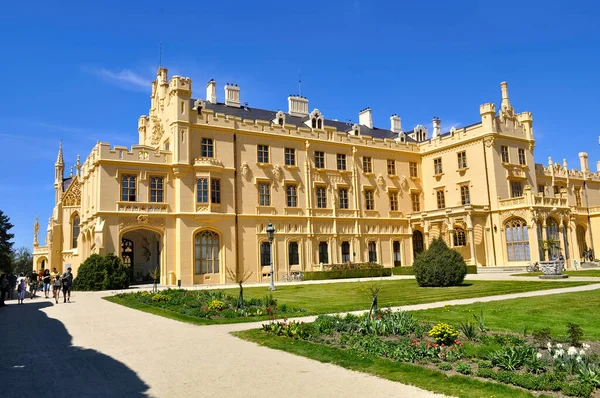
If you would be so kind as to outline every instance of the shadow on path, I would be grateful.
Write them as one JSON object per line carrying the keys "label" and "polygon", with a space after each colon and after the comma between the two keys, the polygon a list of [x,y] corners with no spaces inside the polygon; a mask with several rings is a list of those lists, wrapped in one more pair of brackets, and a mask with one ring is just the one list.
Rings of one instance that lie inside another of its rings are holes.
{"label": "shadow on path", "polygon": [[135,372],[122,363],[98,351],[79,347],[72,345],[72,338],[62,322],[47,316],[41,309],[52,306],[50,302],[30,301],[25,304],[21,305],[13,304],[0,308],[0,385],[3,391],[0,395],[15,397],[42,397],[46,396],[69,397],[147,397],[148,386],[139,378]]}

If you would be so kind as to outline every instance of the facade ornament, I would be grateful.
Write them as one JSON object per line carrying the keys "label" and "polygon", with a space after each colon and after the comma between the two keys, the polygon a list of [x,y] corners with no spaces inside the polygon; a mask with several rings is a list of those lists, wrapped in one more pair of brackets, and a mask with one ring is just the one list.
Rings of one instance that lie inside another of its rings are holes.
{"label": "facade ornament", "polygon": [[495,140],[495,137],[491,136],[488,136],[483,139],[485,146],[489,148],[490,147],[494,144]]}
{"label": "facade ornament", "polygon": [[305,142],[305,149],[308,151],[310,147],[310,143],[307,139]]}
{"label": "facade ornament", "polygon": [[407,176],[402,175],[400,181],[401,188],[406,191],[410,190],[409,189],[409,183],[407,178],[405,177]]}
{"label": "facade ornament", "polygon": [[147,226],[156,228],[165,231],[165,223],[164,218],[160,217],[151,217],[145,214],[141,214],[137,216],[127,216],[119,218],[119,231],[129,227],[143,226]]}
{"label": "facade ornament", "polygon": [[34,225],[34,240],[33,244],[35,248],[36,247],[40,244],[38,244],[38,240],[39,226],[38,217],[36,217]]}
{"label": "facade ornament", "polygon": [[282,179],[283,175],[283,171],[281,166],[279,165],[275,165],[273,169],[273,175],[275,179],[275,180],[279,181]]}
{"label": "facade ornament", "polygon": [[151,140],[151,144],[154,145],[158,145],[159,142],[164,133],[164,129],[162,125],[161,120],[158,116],[153,116],[152,119],[153,124]]}
{"label": "facade ornament", "polygon": [[250,176],[251,172],[251,171],[247,162],[244,162],[241,167],[241,171],[242,177],[243,177],[248,180]]}
{"label": "facade ornament", "polygon": [[381,189],[382,187],[382,190],[385,186],[385,180],[381,173],[380,175],[379,173],[378,179],[377,177],[377,182]]}

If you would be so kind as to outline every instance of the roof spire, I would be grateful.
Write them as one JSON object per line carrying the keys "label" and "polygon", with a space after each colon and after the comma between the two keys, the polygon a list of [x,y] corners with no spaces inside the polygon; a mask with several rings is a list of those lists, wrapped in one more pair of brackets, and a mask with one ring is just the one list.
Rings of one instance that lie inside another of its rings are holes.
{"label": "roof spire", "polygon": [[58,154],[57,158],[56,165],[64,165],[63,153],[62,146],[62,141],[61,139],[59,146]]}
{"label": "roof spire", "polygon": [[75,165],[76,171],[76,175],[79,177],[81,173],[81,168],[82,166],[80,160],[80,156],[78,153],[77,157],[77,161]]}

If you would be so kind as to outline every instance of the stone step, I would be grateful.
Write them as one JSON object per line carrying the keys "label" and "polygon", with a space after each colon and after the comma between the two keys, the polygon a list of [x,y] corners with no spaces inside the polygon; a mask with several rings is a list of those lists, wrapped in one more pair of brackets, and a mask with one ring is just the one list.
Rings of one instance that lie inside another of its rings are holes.
{"label": "stone step", "polygon": [[585,269],[593,269],[600,268],[600,262],[585,262],[580,264],[580,268]]}
{"label": "stone step", "polygon": [[499,266],[493,267],[495,266],[490,266],[488,267],[479,267],[478,266],[477,271],[479,274],[484,273],[498,273],[502,272],[513,273],[519,273],[526,272],[526,267],[518,266],[511,266],[505,267]]}

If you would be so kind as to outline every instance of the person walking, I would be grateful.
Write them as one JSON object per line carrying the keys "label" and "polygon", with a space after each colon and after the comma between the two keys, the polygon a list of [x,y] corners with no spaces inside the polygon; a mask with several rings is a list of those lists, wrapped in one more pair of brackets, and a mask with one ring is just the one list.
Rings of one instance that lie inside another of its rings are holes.
{"label": "person walking", "polygon": [[[52,269],[51,275],[53,286],[54,288],[54,282],[57,278],[59,281],[59,288],[57,292],[56,293],[56,299],[57,301],[60,295],[60,290],[61,286],[60,279],[60,275],[57,271],[55,267]],[[53,292],[54,294],[54,290],[53,288]]]}
{"label": "person walking", "polygon": [[60,276],[56,276],[53,280],[52,282],[53,288],[53,297],[55,301],[56,304],[58,304],[58,301],[61,288],[61,281]]}
{"label": "person walking", "polygon": [[5,297],[7,292],[8,286],[8,282],[7,275],[3,273],[3,274],[0,275],[0,307],[6,306],[5,301]]}
{"label": "person walking", "polygon": [[37,296],[36,295],[39,286],[38,281],[38,274],[34,269],[31,274],[29,276],[30,298],[32,299]]}
{"label": "person walking", "polygon": [[13,297],[13,293],[16,287],[17,283],[17,276],[11,272],[9,272],[7,279],[9,284],[8,289],[8,299],[12,299]]}
{"label": "person walking", "polygon": [[61,276],[64,303],[69,302],[70,304],[70,297],[73,278],[72,269],[71,267],[68,267],[67,271]]}
{"label": "person walking", "polygon": [[50,297],[49,296],[51,279],[50,270],[45,268],[44,273],[42,278],[43,284],[43,288],[46,300]]}
{"label": "person walking", "polygon": [[575,269],[577,272],[578,267],[578,263],[577,260],[574,260],[573,263]]}
{"label": "person walking", "polygon": [[23,304],[23,302],[25,295],[27,278],[25,277],[23,273],[21,273],[19,278],[17,278],[17,292],[18,304]]}

